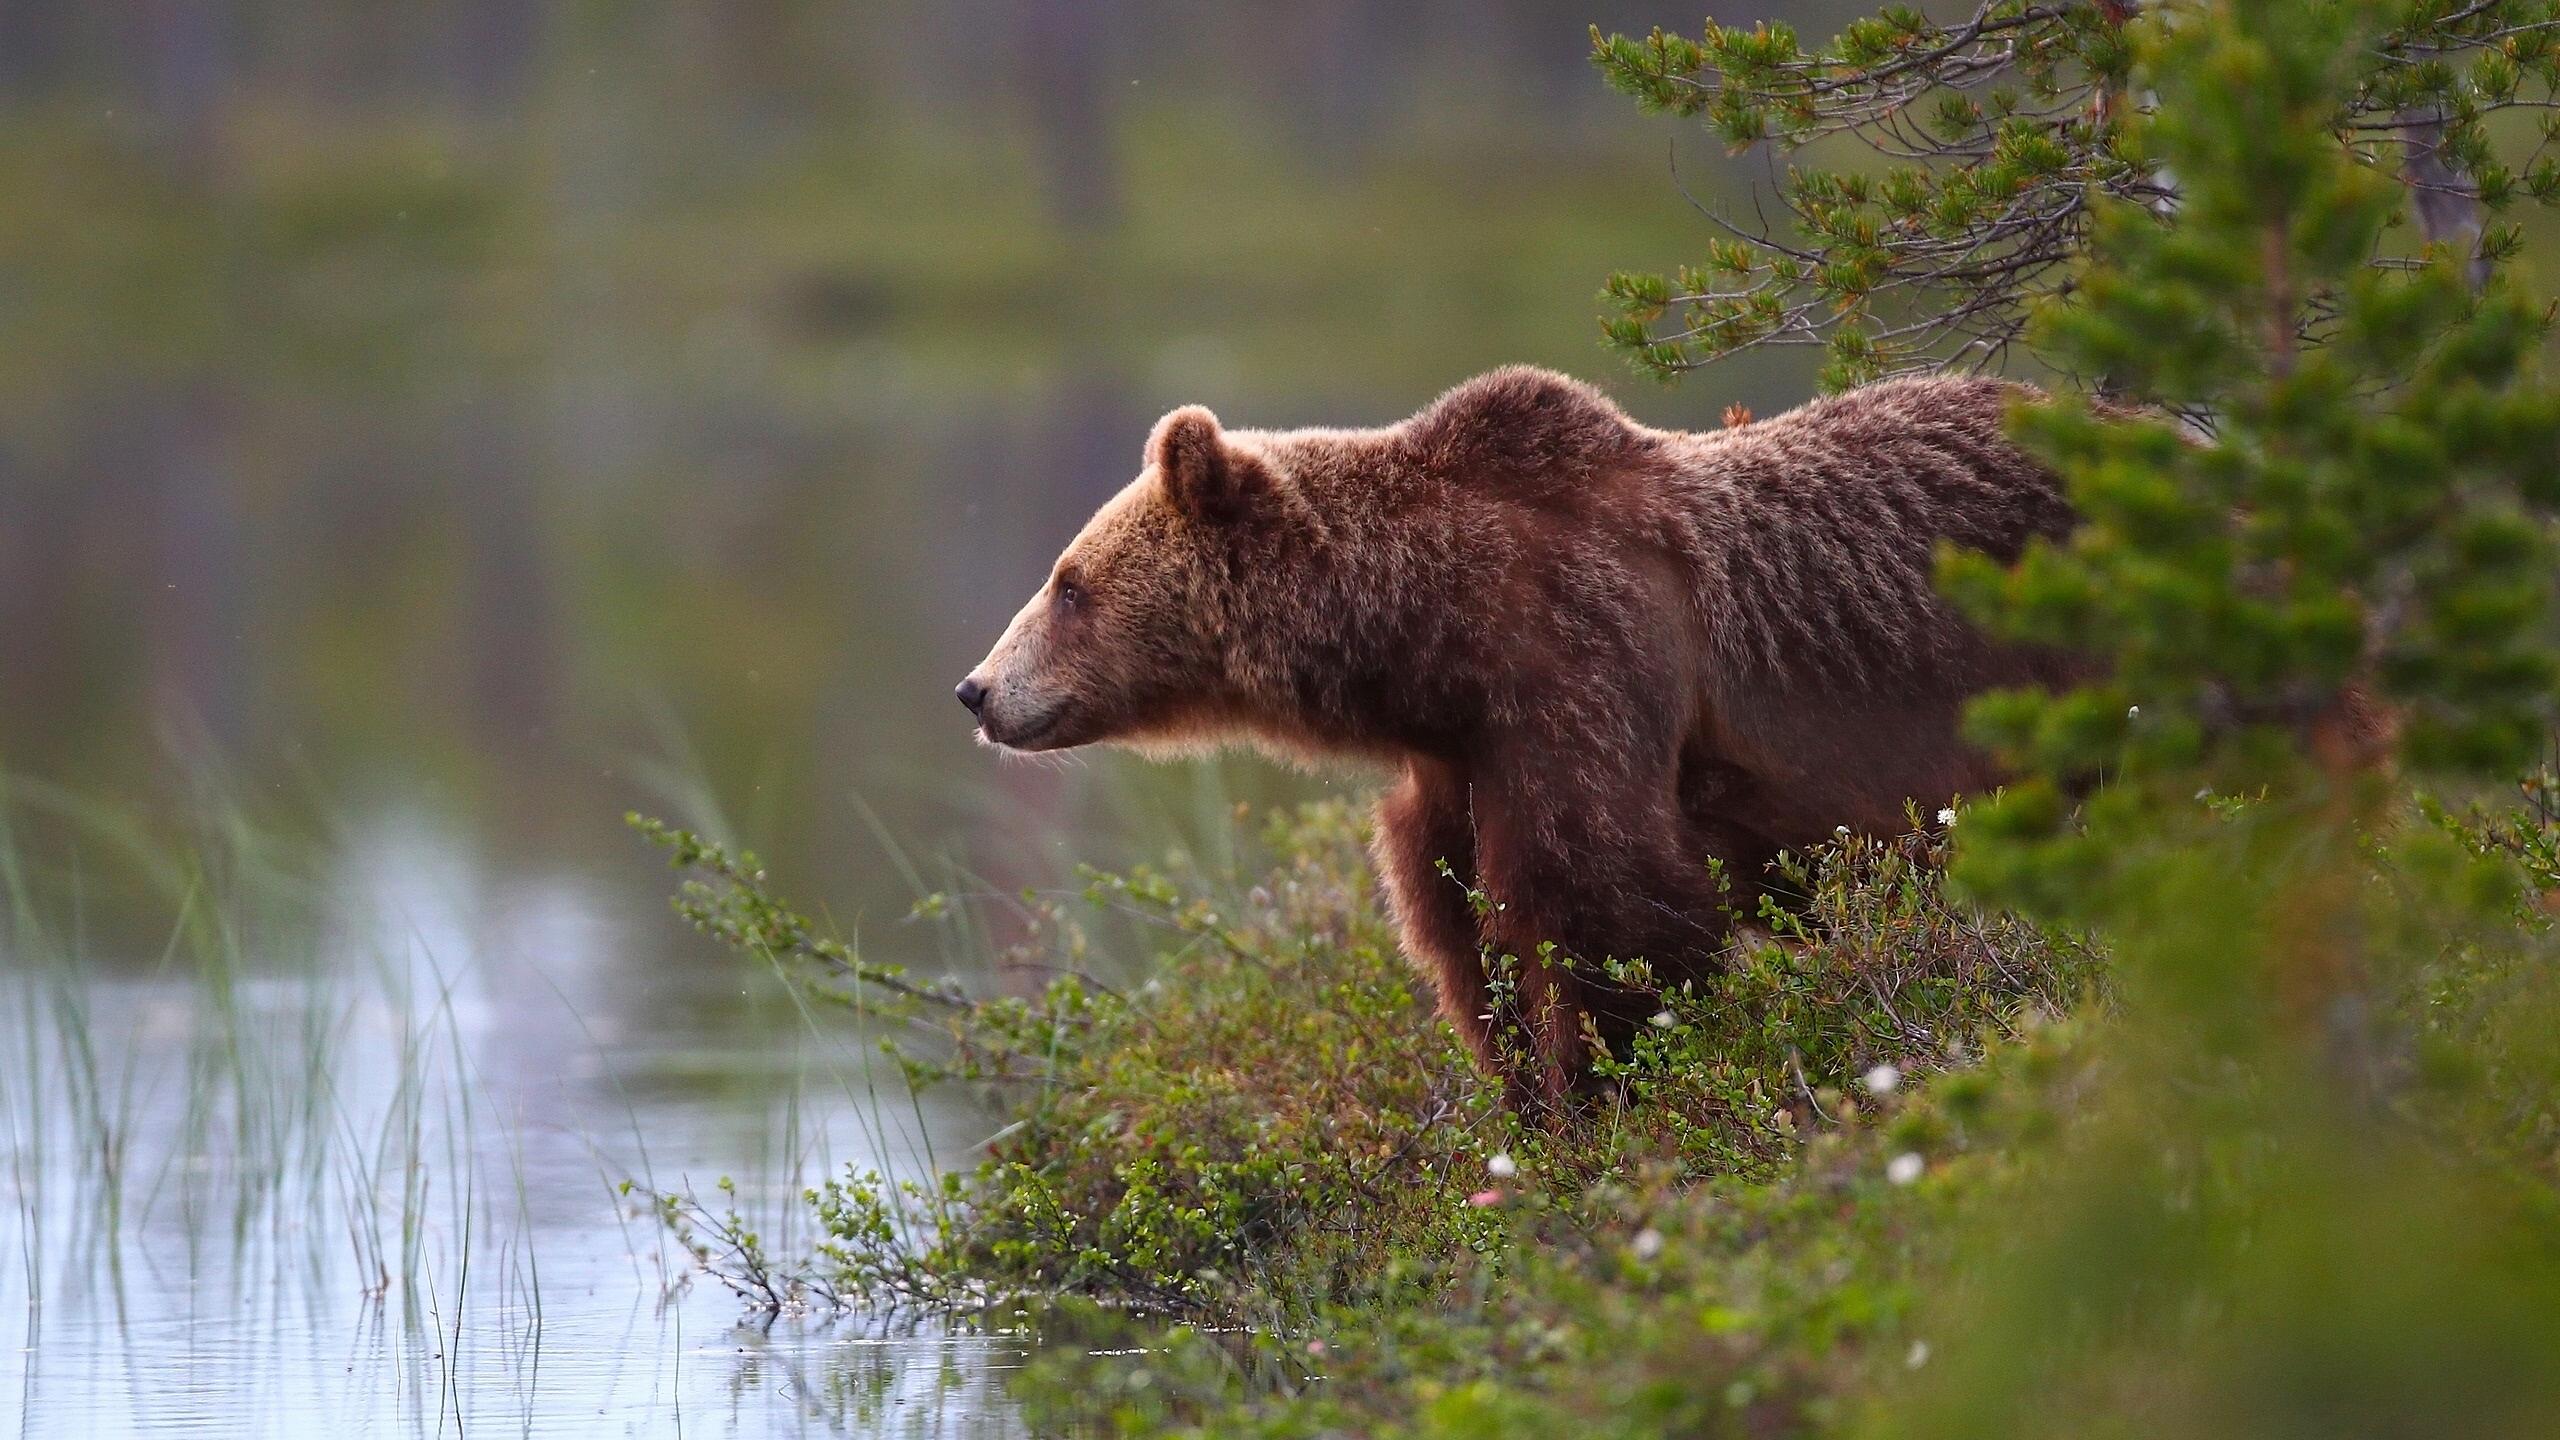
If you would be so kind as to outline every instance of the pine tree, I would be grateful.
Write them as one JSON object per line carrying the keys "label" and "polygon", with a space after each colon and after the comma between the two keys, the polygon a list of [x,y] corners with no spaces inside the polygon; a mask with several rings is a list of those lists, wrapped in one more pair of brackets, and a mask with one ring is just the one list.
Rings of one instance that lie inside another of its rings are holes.
{"label": "pine tree", "polygon": [[[2408,201],[2404,182],[2352,142],[2376,62],[2408,8],[2303,0],[2232,1],[2156,11],[2121,28],[2126,89],[2155,99],[2112,124],[2109,145],[2140,173],[2177,177],[2177,204],[2101,193],[2087,202],[2085,247],[2019,334],[2069,369],[2106,376],[2145,407],[2066,401],[2021,409],[2018,432],[2064,474],[2084,527],[2010,566],[1949,554],[1943,578],[1957,599],[2003,633],[2097,658],[2104,677],[2074,692],[1990,696],[1971,721],[2022,779],[1959,819],[1956,876],[1977,897],[2104,937],[2120,988],[2090,1094],[2053,1148],[2029,1155],[1919,1323],[1938,1355],[1877,1425],[1891,1435],[2538,1435],[2560,1433],[2560,1218],[2544,1168],[2560,1135],[2560,1079],[2547,1048],[2506,1049],[2379,1018],[2413,1013],[2451,951],[2512,953],[2510,1006],[2546,1033],[2560,1017],[2549,931],[2523,893],[2528,867],[2427,820],[2424,804],[2480,793],[2532,762],[2554,719],[2554,519],[2560,519],[2560,398],[2537,373],[2548,310],[2459,251],[2375,265]],[[2450,1143],[2433,1119],[2492,1074],[2504,1129]]]}
{"label": "pine tree", "polygon": [[[1826,45],[1807,46],[1789,25],[1706,26],[1699,35],[1594,36],[1595,60],[1609,81],[1649,109],[1698,118],[1734,150],[1813,152],[1823,163],[1790,166],[1772,187],[1781,224],[1724,217],[1703,258],[1671,275],[1629,273],[1610,278],[1607,337],[1643,368],[1667,377],[1763,345],[1821,345],[1835,387],[1897,370],[2009,361],[2037,301],[2071,293],[2075,263],[2108,201],[2168,210],[2181,182],[2127,134],[2162,102],[2132,71],[2140,26],[2194,7],[2136,0],[1984,0],[1967,19],[1943,24],[1901,4],[1854,24]],[[2515,252],[2518,230],[2498,218],[2519,198],[2560,198],[2551,98],[2560,88],[2560,5],[2550,0],[2392,0],[2365,6],[2364,49],[2346,59],[2333,138],[2362,166],[2403,177],[2426,238],[2485,268]],[[2416,250],[2410,239],[2377,237],[2377,255]],[[2539,122],[2530,138],[2500,119],[2513,113]]]}
{"label": "pine tree", "polygon": [[[2385,269],[2368,260],[2405,200],[2398,183],[2334,141],[2349,116],[2367,36],[2356,5],[2285,2],[2193,10],[2144,32],[2157,113],[2128,125],[2119,142],[2182,176],[2175,216],[2117,199],[2092,208],[2093,254],[2030,332],[2046,354],[2164,408],[2145,414],[2066,403],[2022,411],[2021,435],[2063,469],[2084,525],[2067,544],[2037,546],[2014,569],[1952,556],[1945,577],[1957,597],[2014,637],[2108,659],[2107,681],[2064,696],[2009,694],[1978,707],[1976,726],[2030,777],[1978,816],[1971,878],[1983,888],[2060,916],[2091,918],[2146,837],[2224,813],[2212,797],[2252,797],[2254,814],[2310,808],[2366,822],[2393,792],[2386,778],[2510,776],[2536,755],[2552,719],[2551,519],[2560,502],[2560,405],[2533,369],[2547,313],[2502,276],[2474,295],[2459,256]],[[2170,412],[2210,416],[2211,434],[2195,435]]]}

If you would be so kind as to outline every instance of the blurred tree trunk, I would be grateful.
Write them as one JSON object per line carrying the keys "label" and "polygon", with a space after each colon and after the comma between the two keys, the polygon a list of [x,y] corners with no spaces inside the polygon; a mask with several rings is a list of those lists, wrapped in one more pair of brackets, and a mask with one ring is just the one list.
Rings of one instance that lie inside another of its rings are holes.
{"label": "blurred tree trunk", "polygon": [[160,387],[144,403],[149,412],[137,437],[145,448],[138,462],[154,501],[147,522],[157,542],[147,558],[153,583],[146,602],[145,634],[155,712],[162,722],[199,728],[221,755],[247,738],[251,659],[245,586],[248,539],[229,468],[226,405],[209,383]]}
{"label": "blurred tree trunk", "polygon": [[1306,0],[1287,21],[1296,52],[1297,84],[1271,98],[1292,120],[1300,141],[1319,164],[1341,171],[1356,166],[1373,144],[1385,117],[1387,96],[1396,88],[1386,81],[1390,68],[1410,69],[1418,57],[1410,17],[1389,14],[1367,0]]}
{"label": "blurred tree trunk", "polygon": [[1025,47],[1022,64],[1030,101],[1034,135],[1052,215],[1068,229],[1087,233],[1110,228],[1120,217],[1122,198],[1115,148],[1116,92],[1111,76],[1110,43],[1119,8],[1115,0],[1022,0],[1024,11],[1017,31]]}
{"label": "blurred tree trunk", "polygon": [[58,0],[0,0],[0,102],[38,95],[62,79],[66,37],[65,12]]}
{"label": "blurred tree trunk", "polygon": [[2479,248],[2486,226],[2486,214],[2476,184],[2445,157],[2442,146],[2446,116],[2439,106],[2422,110],[2401,112],[2403,155],[2402,180],[2411,187],[2412,205],[2426,242],[2468,255],[2466,276],[2475,290],[2487,282],[2492,266]]}
{"label": "blurred tree trunk", "polygon": [[0,721],[0,761],[25,768],[31,757],[5,742],[51,747],[74,722],[78,701],[86,697],[78,670],[80,638],[77,632],[82,592],[78,570],[81,508],[76,487],[53,477],[39,477],[11,447],[0,443],[0,696],[44,696],[37,704],[13,703]]}
{"label": "blurred tree trunk", "polygon": [[218,139],[215,123],[221,109],[229,67],[229,6],[225,0],[135,0],[130,22],[144,102],[183,173],[211,179],[205,168],[212,162]]}
{"label": "blurred tree trunk", "polygon": [[453,83],[463,104],[473,113],[484,117],[508,115],[520,105],[544,36],[543,9],[538,0],[456,0],[447,15]]}
{"label": "blurred tree trunk", "polygon": [[[152,538],[145,553],[153,574],[145,602],[144,636],[155,711],[162,721],[197,724],[220,751],[246,738],[249,651],[244,586],[248,536],[229,462],[230,381],[207,360],[199,373],[145,379],[133,402],[132,434],[142,449],[132,462],[134,479],[148,500],[137,517]],[[223,224],[230,190],[221,129],[231,68],[231,6],[224,0],[138,0],[130,16],[141,91],[163,162],[185,192]],[[216,283],[237,283],[219,271],[231,261],[217,249],[200,263],[217,268]]]}
{"label": "blurred tree trunk", "polygon": [[503,395],[488,394],[472,403],[455,429],[461,445],[452,470],[464,483],[459,502],[469,550],[463,584],[463,637],[469,668],[469,723],[491,742],[486,753],[509,760],[533,760],[550,753],[560,662],[544,517],[524,417],[510,409]]}

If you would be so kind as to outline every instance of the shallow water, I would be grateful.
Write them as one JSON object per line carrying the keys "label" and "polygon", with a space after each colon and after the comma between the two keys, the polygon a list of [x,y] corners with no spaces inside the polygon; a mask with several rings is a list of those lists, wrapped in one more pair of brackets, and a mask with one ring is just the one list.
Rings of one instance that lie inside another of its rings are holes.
{"label": "shallow water", "polygon": [[965,1104],[870,1090],[865,1037],[833,1016],[805,1018],[780,985],[735,968],[676,962],[674,923],[567,883],[478,877],[428,831],[396,826],[333,875],[349,924],[313,939],[319,968],[204,979],[53,959],[13,968],[0,1077],[7,1127],[0,1210],[0,1426],[29,1434],[1012,1434],[1018,1431],[1001,1377],[1028,1352],[1025,1338],[896,1317],[796,1313],[758,1321],[675,1245],[644,1201],[652,1188],[702,1194],[733,1176],[740,1207],[783,1254],[801,1239],[797,1187],[842,1164],[921,1176],[986,1134],[988,1121]]}

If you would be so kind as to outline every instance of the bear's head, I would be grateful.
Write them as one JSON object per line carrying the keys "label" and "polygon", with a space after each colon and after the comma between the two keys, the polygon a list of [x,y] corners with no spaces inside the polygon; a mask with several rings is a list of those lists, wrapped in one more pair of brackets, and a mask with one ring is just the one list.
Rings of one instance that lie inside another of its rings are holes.
{"label": "bear's head", "polygon": [[1241,538],[1272,479],[1261,458],[1227,439],[1211,412],[1193,405],[1168,414],[1150,434],[1141,475],[1099,510],[1054,564],[1047,581],[954,693],[977,718],[983,741],[1016,751],[1048,751],[1107,741],[1172,744],[1203,738],[1239,702],[1229,616]]}

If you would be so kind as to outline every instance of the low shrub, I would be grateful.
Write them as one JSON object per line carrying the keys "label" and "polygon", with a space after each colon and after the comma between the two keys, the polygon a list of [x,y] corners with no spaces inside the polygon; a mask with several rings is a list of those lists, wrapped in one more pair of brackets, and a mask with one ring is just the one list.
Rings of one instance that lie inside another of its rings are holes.
{"label": "low shrub", "polygon": [[[2130,1143],[2127,1200],[2180,1193],[2175,1173],[2143,1174],[2140,1108],[2091,948],[1957,903],[1941,885],[1945,827],[1788,860],[1794,909],[1768,909],[1717,986],[1662,994],[1659,1022],[1608,1068],[1612,1095],[1561,1133],[1519,1127],[1428,1007],[1372,894],[1362,823],[1330,803],[1268,817],[1251,867],[1224,879],[1188,863],[1087,878],[1078,894],[1034,904],[1030,936],[1001,959],[1006,971],[1050,976],[1034,995],[983,998],[864,959],[774,898],[754,860],[643,821],[688,875],[677,908],[693,922],[899,1030],[891,1047],[913,1083],[979,1086],[1012,1121],[976,1163],[921,1183],[850,1173],[807,1194],[828,1238],[811,1254],[776,1258],[726,1201],[662,1200],[707,1266],[760,1308],[855,1303],[1030,1308],[1047,1343],[1014,1386],[1044,1425],[1135,1434],[1776,1435],[1888,1432],[1907,1391],[1967,1352],[1958,1327],[1994,1257],[2010,1264],[2057,1187],[2091,1174],[2090,1151]],[[2384,998],[2410,1058],[2388,1107],[2403,1172],[2437,1164],[2471,1193],[2546,1195],[2559,1131],[2547,896],[2560,886],[2551,818],[2530,804],[2414,818],[2408,836],[2447,835],[2520,877],[2509,925],[2442,936],[2439,956]],[[2264,1183],[2202,1239],[2247,1254],[2245,1217],[2303,1203],[2255,1166],[2245,1127],[2225,1151],[2234,1174]],[[1136,917],[1156,940],[1133,988],[1093,981],[1103,916]],[[2066,1257],[2094,1263],[2106,1247],[2083,1235]]]}
{"label": "low shrub", "polygon": [[[1052,974],[1037,995],[982,998],[866,959],[774,897],[758,864],[687,833],[637,821],[688,874],[677,909],[722,941],[796,970],[819,992],[900,1028],[891,1048],[912,1084],[972,1084],[990,1091],[1011,1121],[976,1166],[921,1183],[852,1172],[810,1192],[829,1242],[810,1257],[769,1258],[734,1213],[667,1196],[669,1218],[758,1305],[838,1298],[948,1306],[1071,1295],[1201,1322],[1294,1327],[1329,1304],[1505,1247],[1509,1196],[1530,1185],[1566,1193],[1774,1176],[1816,1136],[1859,1122],[1870,1074],[1912,1080],[1977,1059],[1984,1042],[2076,1006],[2098,970],[2088,948],[1951,904],[1938,883],[1943,829],[1787,860],[1787,887],[1802,898],[1739,936],[1718,984],[1663,991],[1653,1026],[1602,1068],[1610,1094],[1561,1133],[1521,1129],[1432,1010],[1373,894],[1365,823],[1336,802],[1275,815],[1261,828],[1259,871],[1241,885],[1185,865],[1088,876],[1079,896],[1033,902],[1032,937],[1003,960],[1006,972]],[[1165,942],[1127,993],[1088,978],[1095,913],[1135,915]]]}

